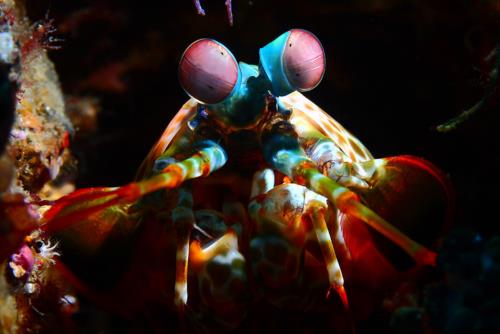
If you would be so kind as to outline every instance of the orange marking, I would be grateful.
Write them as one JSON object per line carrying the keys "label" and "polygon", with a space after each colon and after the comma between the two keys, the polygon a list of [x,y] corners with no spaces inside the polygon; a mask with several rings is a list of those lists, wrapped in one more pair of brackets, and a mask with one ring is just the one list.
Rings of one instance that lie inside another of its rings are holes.
{"label": "orange marking", "polygon": [[[346,139],[353,138],[357,143],[359,150],[364,154],[354,155],[355,154],[349,155],[354,162],[372,160],[374,158],[369,151],[351,134],[338,122],[308,99],[298,92],[294,92],[284,97],[280,98],[286,107],[293,110],[290,122],[294,124],[305,123],[321,132],[325,136],[333,141],[345,153],[356,151]],[[307,110],[305,105],[311,105],[314,109]]]}
{"label": "orange marking", "polygon": [[62,143],[61,146],[61,150],[66,148],[69,147],[70,142],[69,133],[68,131],[65,131],[63,137]]}
{"label": "orange marking", "polygon": [[207,158],[206,160],[206,156],[200,153],[198,153],[194,156],[200,160],[201,160],[201,173],[204,177],[205,176],[209,175],[210,171],[210,162]]}
{"label": "orange marking", "polygon": [[335,288],[346,310],[349,310],[349,305],[347,295],[344,286],[336,286]]}
{"label": "orange marking", "polygon": [[365,159],[364,153],[356,142],[356,141],[351,138],[350,137],[348,141],[351,146],[356,154],[359,154],[357,155]]}
{"label": "orange marking", "polygon": [[151,169],[154,162],[168,147],[177,133],[179,133],[182,128],[186,126],[188,120],[195,116],[197,103],[194,99],[189,99],[182,107],[170,122],[158,141],[152,148],[145,159],[140,166],[135,179],[139,179],[143,177],[145,173]]}
{"label": "orange marking", "polygon": [[173,184],[174,183],[181,182],[185,177],[185,173],[183,169],[179,166],[176,164],[172,164],[168,166],[163,170],[164,173],[168,173],[171,175]]}
{"label": "orange marking", "polygon": [[177,260],[176,265],[176,282],[179,283],[185,283],[187,280],[187,262],[183,260]]}
{"label": "orange marking", "polygon": [[201,245],[202,244],[198,241],[196,240],[191,243],[189,252],[190,256],[189,255],[190,262],[195,270],[199,269],[199,268],[203,263],[205,259]]}

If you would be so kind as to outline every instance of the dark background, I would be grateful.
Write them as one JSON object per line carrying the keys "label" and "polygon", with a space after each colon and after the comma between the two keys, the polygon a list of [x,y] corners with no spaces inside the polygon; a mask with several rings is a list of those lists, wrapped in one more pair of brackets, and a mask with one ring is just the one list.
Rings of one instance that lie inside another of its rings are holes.
{"label": "dark background", "polygon": [[[60,31],[55,36],[64,38],[61,49],[50,52],[66,94],[98,98],[101,106],[97,132],[74,143],[73,149],[79,159],[78,186],[117,185],[129,182],[149,149],[187,97],[177,82],[177,64],[184,49],[193,41],[202,37],[211,37],[225,44],[240,61],[258,64],[258,49],[290,28],[304,28],[316,34],[324,45],[327,58],[326,74],[321,84],[306,95],[334,117],[354,134],[378,157],[406,154],[421,156],[433,162],[449,175],[458,192],[458,220],[490,231],[497,221],[487,219],[496,206],[500,162],[497,135],[500,123],[495,99],[468,122],[452,133],[436,133],[432,128],[472,106],[483,97],[488,73],[493,68],[483,60],[499,40],[499,25],[500,3],[496,1],[397,1],[393,0],[337,1],[233,1],[234,27],[228,25],[224,1],[203,1],[206,17],[197,15],[193,3],[187,0],[170,1],[161,6],[151,2],[104,1],[34,1],[28,3],[31,20],[43,19],[47,11]],[[125,62],[132,57],[142,64],[126,66],[117,76],[123,85],[119,89],[104,82],[108,75],[95,76],[98,72]]]}
{"label": "dark background", "polygon": [[[377,0],[335,1],[233,0],[234,27],[228,25],[224,0],[203,1],[206,17],[197,15],[192,0],[165,1],[163,7],[152,1],[28,1],[29,16],[32,20],[43,19],[47,11],[60,31],[55,35],[64,38],[61,49],[50,52],[66,94],[98,99],[101,108],[95,133],[73,140],[72,146],[79,163],[78,186],[118,185],[130,182],[145,155],[187,97],[177,82],[177,65],[182,52],[193,41],[202,37],[213,38],[225,44],[240,61],[257,64],[259,48],[291,28],[306,28],[318,36],[326,50],[327,68],[322,84],[306,95],[358,137],[378,157],[408,154],[424,157],[439,166],[449,177],[454,186],[457,199],[455,224],[469,227],[488,237],[498,231],[498,197],[500,166],[498,93],[474,116],[455,131],[448,133],[438,133],[432,128],[475,104],[484,97],[489,73],[494,65],[483,60],[499,42],[500,1],[413,1]],[[119,85],[107,82],[113,77],[113,69],[118,68]]]}

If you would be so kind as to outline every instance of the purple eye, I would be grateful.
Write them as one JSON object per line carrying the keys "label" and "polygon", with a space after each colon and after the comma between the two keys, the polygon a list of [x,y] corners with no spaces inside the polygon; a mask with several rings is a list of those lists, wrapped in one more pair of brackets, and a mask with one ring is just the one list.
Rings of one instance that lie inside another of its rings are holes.
{"label": "purple eye", "polygon": [[300,91],[307,91],[316,87],[322,79],[325,69],[325,56],[324,51],[320,42],[315,35],[307,31],[300,29],[294,29],[290,31],[290,35],[284,48],[283,61],[284,70],[291,85],[296,89]]}
{"label": "purple eye", "polygon": [[179,77],[180,83],[183,88],[189,95],[205,104],[213,104],[221,102],[230,95],[238,81],[239,71],[238,65],[235,58],[227,48],[220,43],[210,39],[201,39],[192,43],[185,51],[181,58],[179,66]]}

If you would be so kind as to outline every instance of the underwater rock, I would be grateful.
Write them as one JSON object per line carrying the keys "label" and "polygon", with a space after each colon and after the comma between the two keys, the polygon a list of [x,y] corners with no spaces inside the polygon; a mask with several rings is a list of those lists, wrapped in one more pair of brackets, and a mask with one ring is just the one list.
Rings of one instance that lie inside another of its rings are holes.
{"label": "underwater rock", "polygon": [[487,239],[473,229],[454,228],[444,240],[438,255],[438,269],[440,276],[432,280],[423,287],[413,291],[414,302],[411,307],[403,306],[396,308],[392,314],[391,326],[396,333],[412,333],[419,327],[421,333],[445,333],[449,334],[472,333],[497,333],[500,329],[500,322],[497,317],[500,312],[500,290],[497,285],[500,272],[500,237],[494,236]]}
{"label": "underwater rock", "polygon": [[37,193],[47,182],[56,178],[61,167],[70,156],[65,154],[73,128],[65,113],[65,105],[57,74],[53,65],[47,55],[46,49],[56,48],[52,43],[57,40],[50,35],[54,30],[51,25],[51,21],[46,18],[31,25],[26,17],[25,9],[21,2],[11,1],[3,1],[1,8],[4,31],[9,33],[14,45],[12,51],[15,55],[2,57],[13,60],[9,77],[17,86],[15,106],[15,118],[6,150],[7,154],[14,163],[15,167],[15,178],[11,191],[24,192],[28,194]]}
{"label": "underwater rock", "polygon": [[58,41],[50,34],[54,31],[51,21],[46,18],[31,25],[27,17],[23,1],[4,0],[0,4],[0,91],[2,120],[0,126],[0,173],[1,177],[0,196],[0,333],[10,333],[69,332],[72,325],[69,316],[72,309],[64,296],[70,296],[72,292],[52,268],[54,263],[52,257],[60,255],[54,250],[55,245],[37,233],[36,229],[40,221],[39,208],[29,203],[45,198],[41,190],[58,177],[64,164],[72,160],[71,154],[67,148],[73,127],[66,115],[63,96],[54,66],[47,56],[46,49],[58,48],[52,43]]}

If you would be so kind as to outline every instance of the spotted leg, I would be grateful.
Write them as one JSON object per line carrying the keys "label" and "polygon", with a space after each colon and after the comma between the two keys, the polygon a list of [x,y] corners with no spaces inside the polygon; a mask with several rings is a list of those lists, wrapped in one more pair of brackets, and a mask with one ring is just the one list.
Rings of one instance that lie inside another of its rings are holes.
{"label": "spotted leg", "polygon": [[[274,172],[268,168],[254,174],[252,190],[253,199],[249,206],[249,212],[253,220],[257,223],[258,235],[253,244],[260,242],[271,246],[274,234],[280,234],[289,242],[292,248],[288,253],[293,257],[295,245],[302,249],[307,240],[313,240],[319,245],[327,272],[331,288],[338,292],[344,305],[348,306],[346,294],[344,288],[344,280],[325,218],[328,207],[327,199],[303,186],[291,183],[274,186]],[[308,224],[304,224],[304,218],[312,222],[311,231]]]}
{"label": "spotted leg", "polygon": [[262,138],[264,155],[267,161],[276,169],[288,176],[297,183],[306,185],[307,187],[329,199],[340,211],[353,217],[357,218],[366,223],[399,246],[419,264],[430,265],[435,265],[436,254],[408,237],[370,209],[361,203],[356,193],[341,185],[319,171],[316,165],[305,153],[300,146],[293,128],[290,124],[285,124],[280,127],[273,127],[268,133],[264,133]]}
{"label": "spotted leg", "polygon": [[314,229],[327,269],[330,285],[338,294],[341,299],[344,306],[348,310],[348,301],[344,286],[344,280],[340,266],[334,249],[332,240],[325,219],[325,207],[323,207],[321,202],[314,201],[309,203],[310,207],[309,211],[311,220],[313,224]]}
{"label": "spotted leg", "polygon": [[158,190],[176,188],[186,180],[208,175],[212,172],[222,167],[227,162],[227,156],[223,148],[214,142],[209,140],[199,142],[194,146],[197,150],[195,154],[186,159],[169,165],[152,177],[117,188],[89,188],[76,191],[56,201],[43,217],[43,231],[53,232],[64,228],[72,223],[111,206],[121,204],[125,205],[134,203],[143,196]]}
{"label": "spotted leg", "polygon": [[174,305],[178,308],[179,312],[183,312],[188,299],[187,280],[188,271],[189,249],[190,239],[191,233],[195,224],[195,219],[193,209],[193,198],[190,190],[186,187],[181,187],[179,190],[179,197],[177,205],[173,210],[172,215],[172,220],[176,234],[177,249],[176,250],[176,262],[175,285],[175,290]]}

